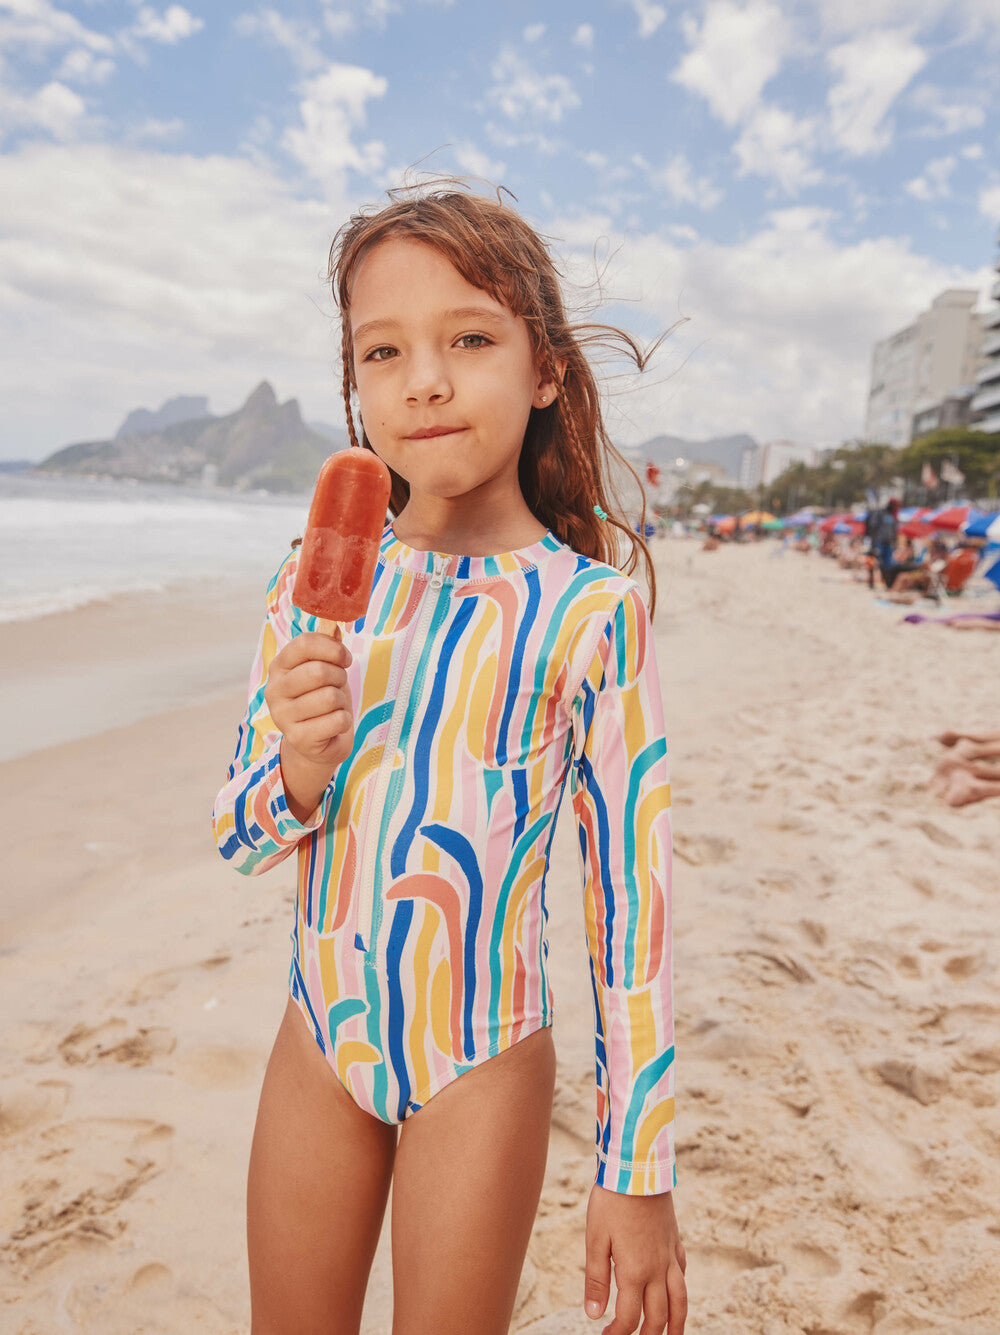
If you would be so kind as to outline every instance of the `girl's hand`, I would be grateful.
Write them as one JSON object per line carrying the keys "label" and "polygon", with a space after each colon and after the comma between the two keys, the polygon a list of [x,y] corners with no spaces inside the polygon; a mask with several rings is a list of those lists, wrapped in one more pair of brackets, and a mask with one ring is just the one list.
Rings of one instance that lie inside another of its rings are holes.
{"label": "girl's hand", "polygon": [[586,1229],[585,1311],[593,1320],[603,1315],[609,1299],[612,1260],[614,1265],[617,1294],[614,1319],[601,1335],[662,1335],[682,1335],[687,1315],[686,1254],[679,1236],[671,1192],[648,1196],[634,1196],[616,1193],[595,1184],[589,1198]]}
{"label": "girl's hand", "polygon": [[271,661],[265,698],[271,718],[284,739],[283,748],[290,747],[300,759],[331,774],[352,751],[354,744],[354,724],[353,705],[347,681],[346,669],[353,658],[342,642],[340,628],[336,626],[333,636],[317,632],[306,632],[291,639]]}

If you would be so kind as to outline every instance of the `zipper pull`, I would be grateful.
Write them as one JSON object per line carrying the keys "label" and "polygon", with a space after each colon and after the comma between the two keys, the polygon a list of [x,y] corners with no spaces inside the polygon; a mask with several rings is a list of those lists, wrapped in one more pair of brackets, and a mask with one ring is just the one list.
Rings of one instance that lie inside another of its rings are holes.
{"label": "zipper pull", "polygon": [[446,559],[442,557],[439,565],[439,560],[436,555],[432,557],[433,563],[433,572],[429,587],[432,590],[439,590],[443,585],[443,576],[445,567],[447,563]]}

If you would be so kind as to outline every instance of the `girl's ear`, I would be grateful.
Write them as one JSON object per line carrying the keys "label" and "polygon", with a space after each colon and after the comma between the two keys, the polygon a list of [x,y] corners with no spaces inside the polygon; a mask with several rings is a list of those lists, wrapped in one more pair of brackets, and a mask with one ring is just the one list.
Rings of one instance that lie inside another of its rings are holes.
{"label": "girl's ear", "polygon": [[553,402],[561,390],[567,364],[565,359],[555,361],[556,380],[552,378],[548,368],[540,371],[539,378],[533,398],[533,408],[544,408]]}

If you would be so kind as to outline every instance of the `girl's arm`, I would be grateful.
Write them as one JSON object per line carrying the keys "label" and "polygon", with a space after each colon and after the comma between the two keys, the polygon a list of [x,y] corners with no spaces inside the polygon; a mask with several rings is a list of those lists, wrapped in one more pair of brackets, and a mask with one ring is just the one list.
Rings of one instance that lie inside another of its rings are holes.
{"label": "girl's arm", "polygon": [[574,702],[577,745],[572,797],[579,824],[597,1034],[598,1112],[597,1178],[588,1205],[584,1300],[588,1317],[599,1317],[609,1303],[612,1264],[618,1294],[608,1335],[626,1335],[639,1327],[653,1335],[682,1335],[687,1315],[686,1258],[673,1207],[672,1189],[676,1182],[674,1140],[670,794],[661,696],[650,618],[638,588],[631,586],[620,600],[599,639],[596,652]]}
{"label": "girl's arm", "polygon": [[670,792],[661,694],[649,614],[638,588],[633,585],[622,596],[600,636],[593,659],[574,700],[576,748],[571,787],[582,852],[586,922],[595,1002],[598,1081],[597,1184],[620,1194],[649,1195],[671,1191],[676,1181],[673,1135],[674,1077],[671,928],[671,857]]}
{"label": "girl's arm", "polygon": [[[275,657],[300,629],[301,614],[290,600],[296,560],[293,552],[282,564],[267,590],[267,612],[251,671],[247,707],[239,727],[235,756],[228,772],[228,780],[216,798],[212,820],[217,845],[222,855],[245,875],[260,874],[287,857],[302,839],[325,821],[330,798],[329,773],[323,783],[322,765],[303,772],[309,763],[285,747],[286,776],[282,771],[282,733],[274,726],[265,697],[270,667]],[[309,813],[303,810],[312,801]]]}

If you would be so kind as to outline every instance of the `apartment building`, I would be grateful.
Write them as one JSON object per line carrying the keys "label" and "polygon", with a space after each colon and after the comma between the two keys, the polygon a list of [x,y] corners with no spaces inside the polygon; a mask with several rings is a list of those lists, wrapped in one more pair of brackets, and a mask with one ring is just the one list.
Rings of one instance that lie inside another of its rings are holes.
{"label": "apartment building", "polygon": [[976,430],[1000,433],[1000,255],[994,266],[998,275],[992,286],[990,295],[994,303],[983,318],[983,339],[980,350],[981,363],[975,376],[976,392],[970,406],[972,424]]}
{"label": "apartment building", "polygon": [[973,385],[983,361],[982,353],[984,317],[974,312],[978,293],[968,289],[950,289],[938,295],[931,304],[912,324],[875,344],[874,351],[864,437],[869,441],[903,447],[910,441],[915,416],[963,386]]}

